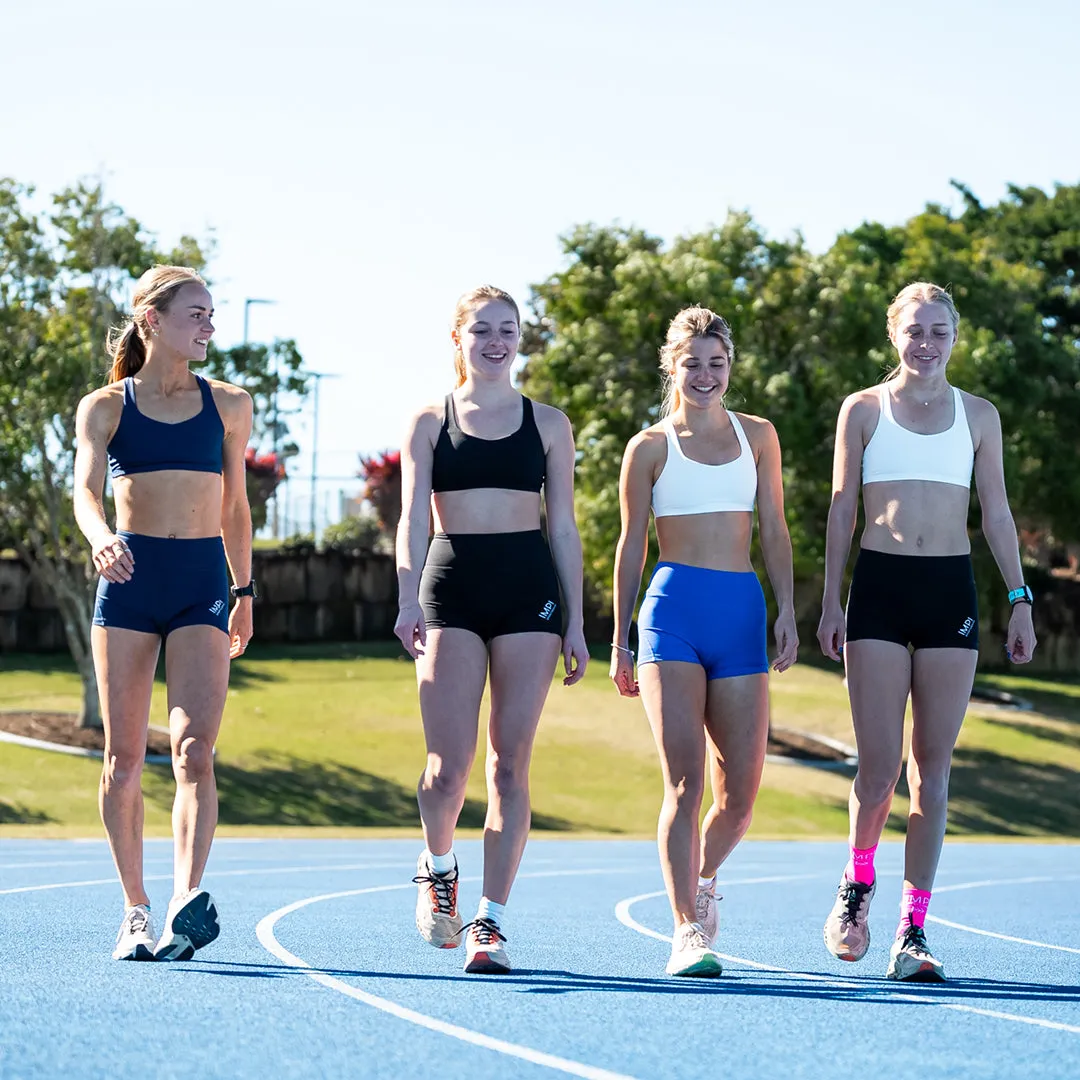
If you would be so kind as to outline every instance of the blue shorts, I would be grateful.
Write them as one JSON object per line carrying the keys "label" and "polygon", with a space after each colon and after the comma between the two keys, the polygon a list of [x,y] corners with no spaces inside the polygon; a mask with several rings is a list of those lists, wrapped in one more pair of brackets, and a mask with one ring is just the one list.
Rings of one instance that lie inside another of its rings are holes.
{"label": "blue shorts", "polygon": [[703,667],[709,680],[768,672],[766,644],[766,604],[756,573],[721,571],[661,561],[656,567],[638,616],[639,664],[673,661],[696,663]]}
{"label": "blue shorts", "polygon": [[213,625],[227,634],[230,604],[229,577],[223,542],[220,536],[190,539],[160,538],[119,531],[131,551],[135,566],[131,579],[123,584],[99,579],[93,621],[97,626],[122,628],[167,637],[170,632],[181,627],[196,625]]}

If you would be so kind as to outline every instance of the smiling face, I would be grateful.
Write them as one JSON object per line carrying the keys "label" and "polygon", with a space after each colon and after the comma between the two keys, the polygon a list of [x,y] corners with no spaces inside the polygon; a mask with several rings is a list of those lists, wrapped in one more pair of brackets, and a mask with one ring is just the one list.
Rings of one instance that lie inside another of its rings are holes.
{"label": "smiling face", "polygon": [[944,303],[915,301],[902,308],[890,337],[899,357],[901,367],[905,372],[918,378],[926,378],[943,374],[957,337],[957,329],[949,309]]}
{"label": "smiling face", "polygon": [[181,360],[198,362],[206,359],[207,346],[215,328],[212,323],[213,305],[210,293],[203,285],[193,282],[181,286],[175,293],[164,311],[152,310],[147,313],[146,320],[152,331],[157,331],[151,338],[151,347]]}
{"label": "smiling face", "polygon": [[708,408],[721,403],[728,387],[730,371],[730,356],[722,341],[712,336],[694,338],[675,362],[673,376],[674,387],[683,403],[692,408]]}
{"label": "smiling face", "polygon": [[508,302],[493,299],[481,302],[470,309],[459,327],[452,332],[454,343],[460,351],[468,377],[487,379],[506,377],[517,355],[520,338],[520,329],[516,312]]}

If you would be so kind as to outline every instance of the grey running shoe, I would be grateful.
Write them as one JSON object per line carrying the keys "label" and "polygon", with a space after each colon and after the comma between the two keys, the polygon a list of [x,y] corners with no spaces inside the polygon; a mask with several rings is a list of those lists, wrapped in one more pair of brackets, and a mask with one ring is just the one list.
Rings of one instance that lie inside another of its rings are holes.
{"label": "grey running shoe", "polygon": [[465,973],[482,974],[509,974],[511,970],[509,959],[505,948],[506,938],[492,919],[478,918],[465,926],[466,934],[466,961],[464,967]]}
{"label": "grey running shoe", "polygon": [[418,894],[416,906],[416,925],[422,937],[434,947],[449,949],[458,947],[464,923],[457,909],[458,882],[459,876],[456,858],[453,870],[436,874],[431,868],[425,851],[420,854],[417,864],[417,873],[413,880],[418,886]]}
{"label": "grey running shoe", "polygon": [[716,894],[716,885],[715,880],[708,886],[698,885],[695,900],[695,909],[696,921],[701,927],[710,948],[717,939],[720,923],[719,902],[723,897]]}
{"label": "grey running shoe", "polygon": [[829,952],[840,960],[858,961],[866,954],[870,941],[868,918],[869,907],[876,890],[876,881],[868,885],[851,881],[844,874],[837,891],[837,898],[823,928],[824,943]]}
{"label": "grey running shoe", "polygon": [[902,936],[896,938],[890,950],[890,959],[886,977],[893,980],[915,982],[945,982],[945,977],[942,963],[931,954],[926,941],[924,929],[911,924]]}
{"label": "grey running shoe", "polygon": [[164,930],[154,950],[154,959],[168,961],[174,960],[181,961],[192,959],[196,950],[209,944],[219,936],[220,926],[218,911],[211,895],[204,890],[196,888],[170,901]]}
{"label": "grey running shoe", "polygon": [[117,938],[112,958],[118,960],[150,961],[154,959],[155,935],[151,914],[148,907],[140,904],[126,910]]}
{"label": "grey running shoe", "polygon": [[719,977],[722,973],[722,964],[719,956],[711,950],[705,932],[698,923],[684,923],[678,927],[673,937],[672,952],[665,969],[668,975],[682,977]]}

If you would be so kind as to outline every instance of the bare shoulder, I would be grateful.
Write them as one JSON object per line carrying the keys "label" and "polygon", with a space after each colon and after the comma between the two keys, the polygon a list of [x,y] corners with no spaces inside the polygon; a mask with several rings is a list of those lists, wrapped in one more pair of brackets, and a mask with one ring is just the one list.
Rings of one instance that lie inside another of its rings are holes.
{"label": "bare shoulder", "polygon": [[562,433],[571,431],[571,425],[569,419],[563,411],[554,406],[536,401],[530,398],[532,403],[534,419],[542,435],[556,436]]}
{"label": "bare shoulder", "polygon": [[636,434],[628,441],[625,453],[627,460],[643,460],[654,462],[666,459],[667,445],[667,434],[662,424],[658,423],[644,429]]}
{"label": "bare shoulder", "polygon": [[91,433],[110,432],[114,430],[118,424],[123,407],[124,391],[122,382],[116,382],[97,389],[84,396],[79,403],[77,413],[77,423]]}
{"label": "bare shoulder", "polygon": [[775,428],[771,421],[761,416],[732,411],[731,415],[737,418],[749,442],[756,447],[776,438]]}
{"label": "bare shoulder", "polygon": [[410,418],[407,429],[406,441],[411,444],[418,438],[425,440],[433,447],[438,437],[443,421],[445,405],[441,402],[436,404],[429,404],[422,407]]}
{"label": "bare shoulder", "polygon": [[846,397],[841,406],[841,412],[847,412],[857,417],[868,415],[876,416],[880,412],[881,404],[880,394],[882,383],[853,392]]}
{"label": "bare shoulder", "polygon": [[959,390],[968,420],[974,420],[978,422],[993,421],[998,415],[997,409],[991,401],[963,390]]}
{"label": "bare shoulder", "polygon": [[223,410],[234,416],[250,415],[253,410],[253,404],[251,396],[248,391],[234,384],[214,379],[207,379],[215,402],[221,412]]}

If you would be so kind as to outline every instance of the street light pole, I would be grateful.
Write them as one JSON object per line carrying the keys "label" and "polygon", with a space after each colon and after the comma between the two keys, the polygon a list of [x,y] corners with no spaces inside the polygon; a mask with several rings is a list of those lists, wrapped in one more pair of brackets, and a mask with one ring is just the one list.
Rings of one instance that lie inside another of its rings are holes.
{"label": "street light pole", "polygon": [[314,380],[313,399],[312,459],[311,470],[310,515],[311,531],[313,542],[317,541],[316,518],[316,494],[319,410],[319,388],[322,378],[336,378],[341,376],[333,373],[309,372],[307,374]]}
{"label": "street light pole", "polygon": [[249,309],[251,305],[256,304],[272,305],[277,302],[269,299],[251,298],[247,298],[244,302],[243,329],[243,344],[247,346],[249,339]]}

